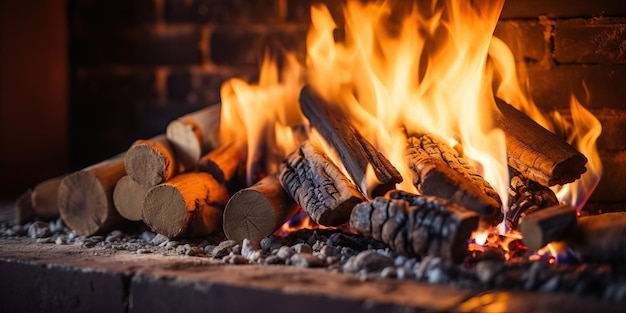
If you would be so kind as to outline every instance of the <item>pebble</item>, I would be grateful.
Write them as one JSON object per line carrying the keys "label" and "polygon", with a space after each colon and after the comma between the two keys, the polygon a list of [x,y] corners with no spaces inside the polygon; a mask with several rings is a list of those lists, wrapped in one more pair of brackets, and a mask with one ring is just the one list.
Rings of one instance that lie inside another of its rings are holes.
{"label": "pebble", "polygon": [[67,244],[67,242],[66,238],[62,236],[57,236],[55,240],[55,244],[59,245],[63,245]]}
{"label": "pebble", "polygon": [[96,246],[96,245],[104,240],[104,237],[102,236],[92,236],[86,238],[83,241],[82,245],[89,248]]}
{"label": "pebble", "polygon": [[36,243],[53,243],[56,241],[51,237],[47,237],[45,238],[40,238],[36,239]]}
{"label": "pebble", "polygon": [[162,244],[170,240],[169,239],[167,236],[160,234],[156,234],[151,240],[150,242],[154,245],[159,246]]}
{"label": "pebble", "polygon": [[476,264],[475,269],[475,273],[478,279],[482,282],[488,284],[492,282],[497,273],[503,269],[504,265],[502,262],[487,259],[481,261]]}
{"label": "pebble", "polygon": [[244,257],[240,255],[234,254],[231,253],[223,258],[222,260],[224,263],[236,265],[243,264],[248,264],[248,260]]}
{"label": "pebble", "polygon": [[381,254],[373,250],[365,250],[357,255],[350,258],[344,265],[344,270],[347,272],[351,272],[356,273],[362,271],[368,272],[369,273],[379,271],[388,266],[393,266],[393,259],[387,256]]}
{"label": "pebble", "polygon": [[296,252],[295,249],[292,248],[287,246],[283,246],[277,251],[276,256],[278,257],[282,260],[286,260],[291,258]]}
{"label": "pebble", "polygon": [[47,223],[39,221],[32,223],[28,229],[28,236],[31,238],[40,238],[49,237],[51,234],[49,230],[48,223]]}
{"label": "pebble", "polygon": [[150,231],[143,231],[140,235],[140,237],[143,241],[147,243],[151,243],[153,239],[158,235]]}
{"label": "pebble", "polygon": [[214,248],[212,252],[212,256],[216,258],[222,258],[230,254],[231,252],[233,247],[237,245],[237,242],[233,240],[224,240],[226,241],[222,241],[219,245]]}
{"label": "pebble", "polygon": [[[247,239],[244,239],[242,243],[241,254],[242,256],[251,261],[252,254],[261,250],[260,246],[258,242]],[[256,258],[257,260],[260,255],[257,255]]]}
{"label": "pebble", "polygon": [[118,230],[115,230],[108,234],[108,235],[105,240],[105,241],[110,243],[119,241],[124,237],[124,233]]}
{"label": "pebble", "polygon": [[294,245],[293,248],[296,252],[297,253],[312,253],[313,251],[312,247],[308,244],[304,243],[301,243]]}
{"label": "pebble", "polygon": [[293,266],[307,268],[321,267],[325,266],[324,261],[315,256],[310,253],[295,253],[290,259],[290,261]]}
{"label": "pebble", "polygon": [[271,251],[279,249],[279,248],[283,246],[279,238],[273,235],[271,235],[261,240],[259,244],[264,253],[270,253]]}
{"label": "pebble", "polygon": [[266,257],[263,262],[265,264],[271,265],[278,264],[284,264],[284,260],[279,257],[275,255],[271,255],[267,257]]}
{"label": "pebble", "polygon": [[338,248],[327,245],[325,245],[320,249],[319,250],[320,254],[321,254],[324,256],[336,256],[338,253],[337,249]]}
{"label": "pebble", "polygon": [[137,254],[149,254],[153,253],[152,250],[143,248],[142,249],[138,249],[134,252]]}

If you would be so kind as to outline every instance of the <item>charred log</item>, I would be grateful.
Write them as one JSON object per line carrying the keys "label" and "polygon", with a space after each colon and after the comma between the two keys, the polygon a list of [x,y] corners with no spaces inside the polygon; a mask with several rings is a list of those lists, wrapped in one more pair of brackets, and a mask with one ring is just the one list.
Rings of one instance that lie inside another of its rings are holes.
{"label": "charred log", "polygon": [[565,240],[568,245],[580,260],[590,262],[623,263],[626,259],[626,212],[614,212],[579,218],[572,230]]}
{"label": "charred log", "polygon": [[522,176],[516,171],[512,169],[509,190],[509,208],[506,217],[506,226],[510,229],[517,229],[522,219],[527,215],[542,209],[558,205],[559,201],[554,192],[549,188],[541,185],[527,178]]}
{"label": "charred log", "polygon": [[521,219],[520,230],[523,235],[523,242],[530,250],[537,250],[551,242],[561,240],[566,237],[568,233],[576,223],[576,210],[572,207],[568,205],[557,205],[530,213]]}

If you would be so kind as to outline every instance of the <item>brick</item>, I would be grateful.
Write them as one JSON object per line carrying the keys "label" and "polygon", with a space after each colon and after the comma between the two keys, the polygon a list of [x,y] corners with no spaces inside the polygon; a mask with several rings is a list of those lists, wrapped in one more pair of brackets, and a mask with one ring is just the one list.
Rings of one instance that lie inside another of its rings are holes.
{"label": "brick", "polygon": [[306,29],[301,27],[261,28],[248,29],[220,27],[213,31],[210,38],[210,57],[213,62],[220,65],[229,65],[233,66],[250,65],[257,65],[262,58],[267,47],[274,53],[278,51],[294,51],[302,61],[305,51],[306,33]]}
{"label": "brick", "polygon": [[[608,153],[626,151],[626,140],[622,140],[626,137],[626,110],[617,110],[605,109],[603,110],[594,110],[590,111],[598,120],[602,128],[602,133],[598,138],[596,143],[599,151],[604,153]],[[570,124],[572,120],[572,116],[570,110],[569,109],[559,112],[562,118]]]}
{"label": "brick", "polygon": [[3,312],[121,312],[127,312],[127,303],[126,292],[129,279],[119,272],[105,272],[86,269],[80,270],[70,267],[58,265],[46,265],[28,262],[14,261],[3,259],[0,263],[0,291],[0,300]]}
{"label": "brick", "polygon": [[72,74],[72,86],[70,110],[70,162],[73,168],[77,169],[100,161],[126,150],[134,140],[139,139],[136,122],[140,117],[140,107],[151,101],[156,101],[157,94],[154,73],[150,71],[135,71],[120,73],[109,71],[92,71],[83,70]]}
{"label": "brick", "polygon": [[156,22],[156,9],[154,0],[75,0],[69,2],[69,13],[70,27],[76,32],[82,33],[89,30],[112,29],[110,28],[120,29],[152,23]]}
{"label": "brick", "polygon": [[595,1],[581,0],[553,0],[549,1],[541,0],[506,0],[501,15],[501,19],[528,18],[536,18],[542,15],[555,18],[574,17],[611,16],[626,16],[626,6],[622,1],[608,0],[599,0]]}
{"label": "brick", "polygon": [[548,47],[548,43],[544,38],[545,27],[536,21],[522,21],[517,20],[513,21],[502,21],[498,22],[494,35],[506,43],[513,53],[517,61],[538,62],[544,58],[549,51]]}
{"label": "brick", "polygon": [[618,19],[601,19],[585,20],[581,19],[569,20],[559,20],[556,24],[554,38],[554,54],[555,58],[558,63],[589,63],[612,64],[626,64],[626,18]]}
{"label": "brick", "polygon": [[275,23],[280,22],[278,0],[190,0],[186,1],[174,0],[165,0],[164,11],[166,21],[171,22],[195,22],[206,23],[229,24],[270,23]]}
{"label": "brick", "polygon": [[582,84],[583,80],[588,88],[591,102],[585,106],[590,109],[599,109],[603,108],[614,109],[623,108],[626,97],[626,88],[623,88],[623,83],[626,79],[626,66],[595,66],[573,65],[564,65],[548,69],[541,67],[529,67],[528,71],[531,91],[533,98],[540,107],[547,110],[568,108],[572,91],[576,94],[577,98],[582,100],[586,98]]}
{"label": "brick", "polygon": [[84,36],[73,38],[71,44],[71,54],[76,65],[109,65],[113,64],[136,65],[192,65],[201,63],[201,55],[199,44],[201,32],[197,28],[187,27],[170,27],[163,29],[140,29],[119,33],[113,32],[93,33],[88,36]]}
{"label": "brick", "polygon": [[175,101],[197,106],[200,105],[211,105],[220,102],[220,87],[226,80],[232,77],[238,77],[248,81],[255,75],[258,70],[253,70],[245,71],[239,70],[215,72],[197,71],[175,71],[169,74],[167,78],[167,89],[168,101]]}
{"label": "brick", "polygon": [[626,152],[619,152],[621,153],[609,154],[601,154],[601,156],[603,167],[603,173],[600,181],[596,189],[591,196],[590,200],[598,202],[626,202],[626,192],[624,192],[624,188],[626,185]]}

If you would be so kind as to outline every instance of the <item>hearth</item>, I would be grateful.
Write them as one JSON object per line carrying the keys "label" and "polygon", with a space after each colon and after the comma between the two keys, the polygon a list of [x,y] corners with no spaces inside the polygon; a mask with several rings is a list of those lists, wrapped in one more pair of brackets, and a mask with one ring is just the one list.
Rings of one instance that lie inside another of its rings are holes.
{"label": "hearth", "polygon": [[[326,5],[282,0],[244,5],[205,1],[137,1],[152,13],[137,21],[104,21],[85,18],[98,2],[71,1],[72,109],[73,171],[40,183],[15,201],[18,224],[4,223],[0,229],[8,248],[3,250],[4,268],[36,266],[60,256],[53,249],[41,262],[19,255],[20,245],[54,247],[82,256],[103,253],[112,260],[153,257],[155,264],[169,264],[174,256],[183,267],[164,276],[183,275],[187,284],[221,284],[225,281],[186,276],[185,271],[213,271],[216,266],[245,276],[250,268],[278,276],[282,270],[308,282],[315,271],[349,285],[388,283],[390,302],[375,295],[373,309],[408,307],[412,310],[480,310],[486,294],[526,298],[522,290],[541,294],[551,306],[563,293],[568,300],[583,295],[580,311],[599,304],[620,304],[626,300],[624,192],[623,99],[623,44],[625,11],[609,1],[591,9],[587,4],[540,3],[531,9],[519,1],[458,3],[453,1],[418,2],[327,1]],[[131,104],[112,111],[111,118],[128,117],[125,135],[109,129],[83,131],[87,109],[82,105],[108,84],[121,93],[108,99]],[[122,275],[121,307],[140,312],[152,306],[146,298],[172,288],[168,278],[147,277],[141,268]],[[441,306],[393,297],[394,290],[423,287],[485,292],[470,292]],[[268,291],[254,283],[228,281],[256,297]],[[506,298],[494,302],[526,310],[534,309]],[[367,307],[366,294],[353,293],[361,310]],[[79,268],[86,266],[64,258],[59,264]],[[140,83],[133,88],[115,85],[128,79]],[[354,301],[340,298],[340,306],[353,307]],[[45,296],[44,310],[56,306]],[[261,65],[257,72],[253,54],[258,54]],[[232,304],[202,303],[230,309]],[[112,276],[128,270],[112,267]],[[328,301],[329,294],[314,292]]]}

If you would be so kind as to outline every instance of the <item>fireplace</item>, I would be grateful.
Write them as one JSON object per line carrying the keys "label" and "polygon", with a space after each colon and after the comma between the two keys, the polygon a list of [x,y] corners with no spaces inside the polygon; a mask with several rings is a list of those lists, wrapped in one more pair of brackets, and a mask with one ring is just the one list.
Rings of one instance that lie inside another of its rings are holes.
{"label": "fireplace", "polygon": [[[107,159],[118,153],[142,144],[137,139],[155,139],[177,118],[192,115],[220,102],[222,111],[227,105],[223,92],[236,85],[223,83],[232,77],[241,77],[243,81],[264,81],[257,65],[268,51],[295,51],[294,58],[303,63],[313,1],[250,1],[244,4],[236,1],[188,1],[146,0],[129,3],[122,1],[69,1],[69,117],[70,167],[74,171]],[[602,132],[597,143],[599,156],[605,170],[599,184],[578,215],[625,211],[624,174],[623,117],[622,101],[626,98],[621,83],[626,80],[624,36],[626,13],[620,4],[609,1],[591,4],[560,1],[529,3],[521,1],[506,1],[494,33],[511,48],[515,64],[523,68],[528,78],[528,91],[542,112],[557,110],[565,121],[576,119],[569,109],[571,93],[601,122]],[[248,263],[260,258],[251,255],[271,252],[271,242],[257,243],[244,239],[252,233],[240,234],[226,227],[246,216],[246,205],[239,205],[235,217],[224,216],[224,231],[235,243],[212,237],[213,243],[184,242],[185,235],[199,231],[170,224],[159,234],[182,239],[184,243],[162,239],[163,246],[172,245],[177,254],[214,256],[226,264]],[[348,232],[339,234],[334,229],[292,233],[292,239],[301,241],[291,250],[276,246],[276,261],[263,256],[268,265],[286,258],[302,267],[315,267],[317,260],[305,257],[307,246],[328,259],[339,258],[336,247],[328,244],[348,241],[395,255],[377,242],[361,241]],[[559,290],[563,285],[576,282],[572,275],[593,276],[589,285],[568,287],[568,297],[577,292],[587,295],[607,277],[602,266],[583,268],[573,274],[565,271],[542,279],[544,263],[537,262],[532,271],[519,271],[535,292]],[[476,268],[478,280],[492,287],[522,288],[505,281],[517,272],[510,267],[503,271],[500,263],[503,256],[492,247],[478,248],[469,246],[478,255]],[[446,275],[447,261],[463,262],[466,250],[460,257],[455,244],[442,240],[437,249],[426,249],[438,257],[420,259],[423,273],[432,267],[437,274],[421,277],[435,285],[455,280],[445,276],[463,277],[464,273],[458,269]],[[141,267],[141,275],[120,278],[133,281],[121,284],[135,291],[135,303],[149,307],[147,298],[164,291],[157,286],[166,283],[143,272]],[[371,218],[350,223],[353,229],[367,234],[376,222],[370,216],[386,209],[385,216],[393,220],[390,202],[423,203],[397,191],[380,200],[386,207],[358,208]],[[99,233],[88,228],[80,234],[95,235],[80,240],[87,251],[92,246],[126,250],[137,238],[126,239],[118,232]],[[327,104],[326,92],[317,85],[302,91],[300,101],[311,124]],[[263,188],[250,186],[271,170],[260,166],[258,172],[248,171],[248,182],[234,182],[250,193],[228,194],[209,202],[222,204],[241,196],[263,201],[257,195]],[[370,235],[403,252],[415,252],[417,239],[408,235],[402,238],[392,231],[395,241],[382,231],[377,235]],[[618,266],[609,270],[618,277],[601,296],[607,301],[624,301],[623,269]],[[494,221],[480,220],[463,212],[440,218],[447,220],[458,219],[459,226],[445,232],[458,232]],[[501,241],[485,234],[483,241],[507,247],[508,254],[525,253],[516,237]],[[464,310],[462,306],[429,307],[400,299],[393,304],[432,310]],[[325,1],[335,21],[342,22],[341,1]],[[407,274],[382,261],[386,278],[402,279]],[[180,260],[184,271],[213,270],[210,264],[189,265],[189,259]],[[361,191],[372,199],[378,195],[376,188],[356,186],[357,190],[350,199],[359,198]],[[154,230],[161,223],[160,214],[145,215],[141,217]],[[225,295],[239,295],[228,288],[254,290],[254,284],[232,287],[224,277]],[[221,146],[229,161],[242,159],[236,148]],[[300,147],[300,157],[325,158],[312,148]],[[288,218],[270,210],[276,207],[271,204],[263,208],[275,216],[269,227]],[[166,276],[178,275],[175,266],[157,257],[154,264],[173,268]],[[485,298],[469,293],[460,303],[468,305]],[[447,204],[427,202],[437,210],[459,212]],[[304,273],[287,269],[289,273],[306,281],[320,282]],[[247,277],[249,268],[238,271],[236,266],[226,270],[230,273]],[[332,115],[316,120],[316,128],[323,129]],[[36,233],[39,224],[30,234],[43,243],[52,240]],[[329,135],[320,130],[325,139],[351,134],[351,130]],[[347,31],[340,29],[333,33],[334,39],[342,41]],[[351,261],[367,265],[373,253]],[[291,217],[296,209],[292,206],[278,212]],[[438,141],[431,138],[417,137],[422,145]],[[206,235],[216,228],[213,224],[195,235]],[[298,159],[293,157],[293,175],[298,175]],[[214,156],[203,161],[208,164],[223,162]],[[135,254],[151,254],[143,248],[132,248]],[[184,224],[187,216],[167,216]],[[107,269],[105,261],[95,261],[97,269]],[[55,263],[53,256],[42,256],[43,262]],[[567,256],[549,259],[567,264]],[[62,264],[81,267],[80,262],[66,261]],[[146,241],[159,241],[145,231]],[[280,270],[270,269],[268,276],[279,275]],[[428,229],[439,238],[444,231]],[[172,184],[176,178],[187,174],[171,174]],[[16,268],[29,268],[23,264],[10,264]],[[120,261],[128,256],[114,257],[110,260]],[[343,301],[339,304],[349,307],[354,303]],[[444,153],[456,154],[455,146]],[[364,230],[354,225],[367,222]],[[272,158],[267,151],[259,158]],[[315,218],[327,221],[337,216]],[[360,278],[367,281],[369,269]],[[340,280],[342,284],[349,285],[356,282]],[[284,60],[278,65],[285,66],[290,60]],[[222,170],[225,182],[230,177]],[[588,306],[598,299],[588,299]],[[148,290],[144,295],[136,290]],[[25,259],[8,252],[12,257]],[[331,129],[342,128],[332,124]]]}

